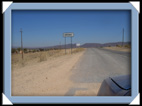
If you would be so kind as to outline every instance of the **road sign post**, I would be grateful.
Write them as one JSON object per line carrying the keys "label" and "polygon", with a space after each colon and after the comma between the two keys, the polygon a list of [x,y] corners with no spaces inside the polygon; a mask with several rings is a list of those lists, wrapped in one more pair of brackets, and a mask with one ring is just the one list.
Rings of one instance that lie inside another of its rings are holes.
{"label": "road sign post", "polygon": [[65,38],[65,55],[66,53],[66,36]]}
{"label": "road sign post", "polygon": [[75,35],[72,33],[63,33],[63,37],[65,38],[65,55],[66,53],[66,37],[71,37],[71,55],[72,53],[72,37]]}
{"label": "road sign post", "polygon": [[71,38],[71,55],[72,53],[72,36]]}

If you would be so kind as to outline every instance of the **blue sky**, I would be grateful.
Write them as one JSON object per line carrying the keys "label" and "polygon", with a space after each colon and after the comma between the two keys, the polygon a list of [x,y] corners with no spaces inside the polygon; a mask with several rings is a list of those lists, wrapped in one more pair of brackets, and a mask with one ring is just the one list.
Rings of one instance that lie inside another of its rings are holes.
{"label": "blue sky", "polygon": [[[122,30],[124,27],[125,33],[125,42],[130,41],[131,41],[131,12],[129,11],[104,11],[100,10],[96,11],[92,10],[92,11],[81,11],[68,10],[70,11],[64,10],[52,10],[48,11],[44,10],[40,11],[35,11],[29,10],[31,11],[21,10],[13,10],[12,13],[12,47],[20,47],[21,45],[21,37],[20,30],[22,27],[23,33],[23,47],[43,47],[56,45],[61,44],[59,43],[64,44],[64,40],[63,35],[64,32],[74,32],[73,43],[78,43],[82,44],[87,43],[100,43],[117,42],[122,41]],[[71,43],[70,42],[70,38],[67,38],[67,44]]]}

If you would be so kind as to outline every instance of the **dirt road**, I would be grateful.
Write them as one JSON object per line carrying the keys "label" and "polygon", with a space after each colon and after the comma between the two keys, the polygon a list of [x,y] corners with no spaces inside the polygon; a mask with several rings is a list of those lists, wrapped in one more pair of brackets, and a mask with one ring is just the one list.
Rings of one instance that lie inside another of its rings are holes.
{"label": "dirt road", "polygon": [[130,53],[126,53],[118,51],[107,50],[94,48],[89,48],[84,51],[68,55],[64,55],[53,59],[41,62],[21,68],[19,68],[12,70],[12,95],[15,96],[96,96],[102,82],[105,78],[120,75],[124,75],[131,74],[130,65],[131,64]]}
{"label": "dirt road", "polygon": [[126,75],[131,74],[131,60],[130,56],[131,56],[129,52],[124,52],[109,50],[94,48],[88,48],[85,52],[83,56],[80,60],[76,65],[73,70],[72,69],[73,74],[71,78],[72,81],[78,83],[101,83],[105,78],[117,76],[122,75]]}
{"label": "dirt road", "polygon": [[[66,55],[62,56],[49,60],[27,66],[20,68],[19,68],[12,70],[12,96],[59,96],[70,95],[74,95],[74,89],[72,90],[73,87],[78,86],[80,85],[76,84],[70,80],[70,78],[72,74],[72,69],[78,61],[82,56],[84,52],[80,52],[70,55]],[[67,92],[72,91],[69,93]],[[76,96],[78,94],[77,92]],[[82,87],[81,88],[82,90]]]}

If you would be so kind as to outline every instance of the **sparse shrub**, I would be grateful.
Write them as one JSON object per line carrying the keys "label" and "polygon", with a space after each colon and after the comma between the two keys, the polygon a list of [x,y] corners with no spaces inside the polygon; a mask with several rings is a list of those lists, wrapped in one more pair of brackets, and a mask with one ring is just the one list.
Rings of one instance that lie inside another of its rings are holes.
{"label": "sparse shrub", "polygon": [[54,54],[58,53],[58,50],[52,49],[51,48],[48,52],[48,55],[51,56],[56,55]]}
{"label": "sparse shrub", "polygon": [[37,50],[37,52],[40,52],[40,50]]}
{"label": "sparse shrub", "polygon": [[121,45],[116,45],[116,47],[121,47]]}
{"label": "sparse shrub", "polygon": [[46,53],[40,53],[39,57],[40,61],[39,59],[40,62],[45,61],[47,60],[47,56]]}
{"label": "sparse shrub", "polygon": [[12,48],[12,53],[15,53],[16,51],[16,49]]}
{"label": "sparse shrub", "polygon": [[84,50],[84,48],[77,48],[72,52],[75,53],[80,52]]}
{"label": "sparse shrub", "polygon": [[54,54],[53,50],[49,50],[48,53],[49,56],[52,56]]}
{"label": "sparse shrub", "polygon": [[18,51],[21,51],[21,48],[17,48]]}
{"label": "sparse shrub", "polygon": [[33,52],[34,53],[37,51],[34,49]]}
{"label": "sparse shrub", "polygon": [[24,52],[27,52],[27,50],[28,49],[24,48]]}
{"label": "sparse shrub", "polygon": [[54,56],[56,56],[57,57],[62,55],[61,52],[61,50],[57,49],[58,50],[54,50]]}
{"label": "sparse shrub", "polygon": [[125,45],[124,47],[128,48],[132,47],[130,45]]}
{"label": "sparse shrub", "polygon": [[45,50],[41,48],[38,50],[43,51]]}

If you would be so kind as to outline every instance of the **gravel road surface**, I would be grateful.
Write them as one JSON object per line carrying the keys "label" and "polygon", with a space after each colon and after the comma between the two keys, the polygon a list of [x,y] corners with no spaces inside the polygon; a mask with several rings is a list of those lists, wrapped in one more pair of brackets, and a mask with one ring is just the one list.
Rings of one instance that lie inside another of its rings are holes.
{"label": "gravel road surface", "polygon": [[121,52],[115,51],[96,48],[89,48],[84,51],[79,53],[74,53],[76,54],[62,56],[49,60],[41,62],[31,65],[20,68],[13,69],[12,72],[12,96],[96,96],[102,82],[105,78],[115,76],[122,75],[126,75],[131,73],[130,68],[131,59],[130,57],[130,53],[125,52]]}
{"label": "gravel road surface", "polygon": [[80,83],[98,83],[102,82],[105,78],[113,76],[124,75],[130,74],[131,72],[131,56],[130,52],[123,52],[110,50],[95,48],[88,48],[85,52],[81,59],[80,60],[73,69],[72,72],[74,73],[71,78],[72,81]]}

